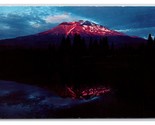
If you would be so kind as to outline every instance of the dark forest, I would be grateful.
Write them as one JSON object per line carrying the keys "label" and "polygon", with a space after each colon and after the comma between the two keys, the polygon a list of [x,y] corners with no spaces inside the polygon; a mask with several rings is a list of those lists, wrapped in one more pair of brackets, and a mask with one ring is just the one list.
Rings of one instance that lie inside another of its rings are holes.
{"label": "dark forest", "polygon": [[[119,117],[123,116],[128,117],[155,117],[155,100],[154,102],[155,94],[155,74],[154,76],[155,68],[155,39],[152,38],[151,34],[149,34],[147,44],[142,44],[138,47],[127,46],[125,45],[119,48],[116,48],[113,43],[110,46],[108,42],[108,37],[104,37],[99,39],[100,40],[91,39],[87,41],[79,36],[80,35],[75,35],[73,41],[68,37],[62,39],[60,47],[50,43],[47,49],[27,48],[26,49],[20,48],[5,48],[1,47],[0,52],[0,79],[9,80],[27,83],[45,88],[46,89],[54,91],[59,94],[63,96],[63,91],[66,86],[72,86],[75,91],[79,90],[83,87],[98,85],[110,86],[120,102],[122,102],[118,107],[118,111],[111,111],[107,116],[114,117]],[[102,115],[97,117],[103,117]]]}

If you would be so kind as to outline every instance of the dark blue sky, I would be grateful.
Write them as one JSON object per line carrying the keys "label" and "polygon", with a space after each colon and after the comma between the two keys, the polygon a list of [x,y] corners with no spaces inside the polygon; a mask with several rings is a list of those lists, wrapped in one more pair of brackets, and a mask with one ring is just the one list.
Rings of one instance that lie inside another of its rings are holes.
{"label": "dark blue sky", "polygon": [[131,35],[143,37],[147,37],[150,32],[153,35],[155,35],[155,7],[94,7],[89,7],[81,6],[73,7],[75,6],[69,7],[65,6],[60,7],[54,6],[1,6],[0,9],[0,39],[11,38],[19,36],[34,34],[43,31],[47,30],[57,25],[62,22],[66,21],[87,20],[94,21],[92,22],[98,23],[111,29],[126,33],[126,34]]}

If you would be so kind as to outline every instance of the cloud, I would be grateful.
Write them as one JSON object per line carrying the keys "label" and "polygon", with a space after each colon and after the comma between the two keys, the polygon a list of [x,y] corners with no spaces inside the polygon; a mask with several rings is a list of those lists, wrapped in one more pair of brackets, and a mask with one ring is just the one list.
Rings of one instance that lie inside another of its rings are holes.
{"label": "cloud", "polygon": [[132,30],[133,29],[118,29],[120,30],[116,30],[114,31],[123,32],[128,32]]}
{"label": "cloud", "polygon": [[31,21],[29,22],[32,27],[35,28],[40,28],[41,26],[42,25],[38,23],[33,21]]}
{"label": "cloud", "polygon": [[46,23],[59,23],[67,21],[72,21],[77,20],[68,13],[63,13],[65,14],[56,15],[48,16],[44,19]]}
{"label": "cloud", "polygon": [[[122,32],[129,35],[134,36],[139,36],[145,38],[147,38],[149,33],[153,33],[154,33],[155,29],[155,27],[143,27],[145,28],[141,27],[143,28],[136,28],[122,29],[114,29],[115,31]],[[151,34],[153,35],[155,34]]]}
{"label": "cloud", "polygon": [[61,7],[42,6],[37,6],[33,7],[29,6],[16,6],[12,7],[0,7],[1,11],[0,12],[0,39],[11,38],[28,35],[34,34],[48,30],[52,28],[60,23],[68,21],[74,21],[83,19],[87,19],[83,17],[85,17],[78,13],[72,13],[69,8],[65,10]]}
{"label": "cloud", "polygon": [[100,24],[109,28],[110,29],[117,29],[117,31],[126,33],[127,35],[145,36],[149,33],[155,33],[155,18],[154,14],[155,10],[155,7],[95,7],[83,6],[71,7],[63,6],[65,7],[51,6],[13,6],[15,7],[9,6],[11,7],[5,6],[7,7],[0,7],[0,39],[4,38],[8,38],[20,36],[33,34],[48,30],[60,23],[63,22],[82,20],[89,20]]}
{"label": "cloud", "polygon": [[39,15],[36,11],[40,9],[38,9],[34,10],[30,8],[28,8],[25,10],[23,6],[23,8],[21,7],[22,10],[18,11],[9,11],[11,8],[6,7],[5,12],[3,11],[0,12],[0,30],[0,39],[10,38],[14,38],[15,37],[29,35],[33,34],[38,33],[47,29],[48,29],[48,27],[43,19],[43,17],[41,17],[45,15],[45,12],[43,12]]}

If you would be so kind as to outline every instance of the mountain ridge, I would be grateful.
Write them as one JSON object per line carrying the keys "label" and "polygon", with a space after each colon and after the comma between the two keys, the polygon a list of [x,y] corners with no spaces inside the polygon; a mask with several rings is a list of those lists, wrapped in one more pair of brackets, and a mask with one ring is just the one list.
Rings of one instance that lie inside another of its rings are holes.
{"label": "mountain ridge", "polygon": [[40,35],[43,34],[57,34],[61,32],[61,33],[66,35],[70,35],[81,34],[79,35],[83,36],[83,32],[84,33],[88,35],[102,35],[106,36],[115,35],[126,35],[124,34],[123,33],[108,29],[108,28],[101,26],[103,25],[96,24],[92,22],[88,21],[78,20],[80,21],[69,22],[65,22],[61,23],[57,26],[51,29],[44,32],[39,33]]}
{"label": "mountain ridge", "polygon": [[142,38],[129,36],[123,33],[112,30],[109,29],[101,25],[88,21],[78,20],[80,21],[68,22],[63,22],[61,23],[57,26],[53,28],[46,31],[42,32],[32,35],[18,37],[10,39],[0,40],[0,46],[6,46],[30,48],[28,47],[36,48],[34,47],[41,48],[47,48],[49,45],[50,44],[60,45],[63,38],[69,36],[72,40],[76,33],[77,34],[79,35],[87,41],[86,45],[87,44],[88,45],[90,39],[96,40],[97,39],[98,40],[104,37],[108,37],[108,41],[110,45],[113,44],[117,47],[120,47],[126,45],[133,46],[137,46],[142,43],[146,43],[146,40]]}

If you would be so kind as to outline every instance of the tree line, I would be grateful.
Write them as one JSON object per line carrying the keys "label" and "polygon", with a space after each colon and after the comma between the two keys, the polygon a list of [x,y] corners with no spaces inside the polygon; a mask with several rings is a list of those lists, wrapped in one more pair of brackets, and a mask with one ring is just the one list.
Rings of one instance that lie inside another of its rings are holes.
{"label": "tree line", "polygon": [[[79,76],[85,72],[86,72],[85,79],[89,79],[89,75],[87,77],[87,71],[90,75],[91,72],[99,72],[95,68],[95,63],[115,60],[115,61],[121,58],[125,60],[129,59],[129,57],[135,58],[135,56],[141,57],[153,55],[155,52],[155,42],[150,33],[148,37],[148,41],[146,45],[142,44],[137,48],[133,48],[129,46],[124,46],[120,48],[115,48],[113,43],[109,44],[108,37],[96,38],[90,38],[86,40],[79,35],[75,34],[74,38],[67,37],[63,37],[60,46],[58,47],[54,44],[49,44],[48,49],[32,49],[34,48],[26,49],[21,48],[9,49],[4,50],[1,46],[0,53],[0,77],[5,79],[14,78],[18,77],[24,80],[29,80],[27,79],[34,81],[31,79],[43,78],[37,81],[42,81],[51,82],[57,78],[56,82],[68,83],[68,79],[76,77],[74,76]],[[81,79],[76,78],[75,82]],[[94,82],[95,80],[89,80]]]}

